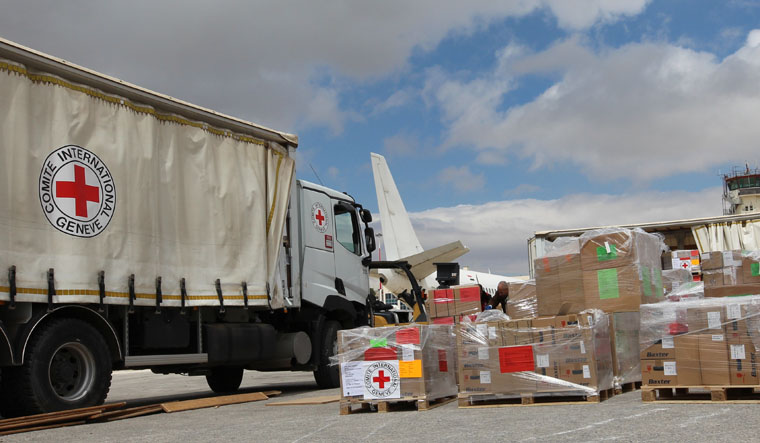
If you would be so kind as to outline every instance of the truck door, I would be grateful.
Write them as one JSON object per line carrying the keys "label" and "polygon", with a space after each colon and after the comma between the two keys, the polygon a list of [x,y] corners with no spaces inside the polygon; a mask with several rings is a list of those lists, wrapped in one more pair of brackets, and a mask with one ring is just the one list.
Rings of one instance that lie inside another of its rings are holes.
{"label": "truck door", "polygon": [[302,266],[302,298],[318,306],[323,306],[327,296],[337,294],[335,286],[335,261],[333,252],[335,235],[334,230],[335,225],[332,210],[331,199],[325,193],[302,187],[301,204],[301,228],[304,247],[304,254]]}
{"label": "truck door", "polygon": [[333,211],[335,223],[335,243],[334,247],[336,286],[343,286],[344,294],[348,300],[364,304],[369,290],[368,270],[361,263],[363,252],[362,248],[361,233],[357,212],[353,205],[343,201],[333,200]]}

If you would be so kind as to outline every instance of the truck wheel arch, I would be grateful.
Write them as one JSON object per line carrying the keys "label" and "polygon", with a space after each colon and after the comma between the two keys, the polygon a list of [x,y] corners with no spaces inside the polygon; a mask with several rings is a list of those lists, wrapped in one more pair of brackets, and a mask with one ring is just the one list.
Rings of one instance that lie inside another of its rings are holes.
{"label": "truck wheel arch", "polygon": [[108,321],[99,313],[95,310],[85,306],[77,305],[65,305],[57,307],[52,310],[33,320],[33,324],[26,331],[21,348],[19,363],[23,363],[25,358],[27,348],[30,340],[35,331],[43,324],[53,319],[60,318],[77,318],[90,324],[100,332],[108,345],[111,356],[113,361],[119,361],[123,359],[121,345],[116,332]]}
{"label": "truck wheel arch", "polygon": [[352,302],[346,300],[343,296],[331,295],[327,297],[323,306],[324,310],[327,311],[327,318],[333,320],[337,320],[345,327],[354,327],[357,319],[357,312]]}

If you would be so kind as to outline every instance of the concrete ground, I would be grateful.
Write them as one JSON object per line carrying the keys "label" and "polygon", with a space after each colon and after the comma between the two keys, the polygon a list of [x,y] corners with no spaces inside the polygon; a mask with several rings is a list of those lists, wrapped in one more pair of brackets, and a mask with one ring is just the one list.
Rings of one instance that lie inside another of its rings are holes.
{"label": "concrete ground", "polygon": [[[754,441],[760,433],[760,423],[757,419],[760,405],[744,404],[678,404],[642,403],[639,391],[620,395],[599,404],[469,409],[458,409],[455,402],[425,412],[407,411],[384,413],[360,413],[340,417],[338,403],[307,406],[267,407],[265,401],[129,419],[110,423],[86,425],[0,437],[0,441],[9,441],[185,442],[306,442],[321,441],[342,442],[371,441],[591,441]],[[127,401],[130,406],[173,400],[196,398],[210,394],[203,377],[163,376],[144,371],[123,371],[115,374],[108,402]],[[310,373],[272,373],[246,372],[242,391],[282,390],[283,394],[268,401],[339,393],[338,389],[319,391]]]}

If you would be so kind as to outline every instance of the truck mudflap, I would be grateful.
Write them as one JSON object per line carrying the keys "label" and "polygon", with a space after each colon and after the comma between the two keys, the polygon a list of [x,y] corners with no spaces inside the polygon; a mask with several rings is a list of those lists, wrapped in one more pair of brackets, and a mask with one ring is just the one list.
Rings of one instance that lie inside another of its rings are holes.
{"label": "truck mudflap", "polygon": [[13,350],[9,336],[6,330],[5,326],[1,320],[0,323],[0,365],[6,366],[13,364],[14,360],[14,355]]}

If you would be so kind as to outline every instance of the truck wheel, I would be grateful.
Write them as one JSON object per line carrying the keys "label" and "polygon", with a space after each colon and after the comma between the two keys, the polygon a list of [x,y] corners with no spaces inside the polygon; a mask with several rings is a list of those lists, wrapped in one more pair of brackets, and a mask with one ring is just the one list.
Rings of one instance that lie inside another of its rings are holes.
{"label": "truck wheel", "polygon": [[83,321],[75,319],[60,319],[51,321],[34,334],[29,343],[25,361],[15,376],[16,390],[19,394],[17,408],[19,414],[45,413],[54,411],[98,405],[104,402],[110,388],[112,367],[110,352],[104,339],[94,327]]}
{"label": "truck wheel", "polygon": [[243,368],[237,367],[219,367],[215,368],[212,368],[210,373],[205,377],[210,388],[216,393],[229,393],[237,391],[241,384],[243,376]]}
{"label": "truck wheel", "polygon": [[340,386],[339,365],[330,365],[330,357],[337,355],[337,333],[340,328],[340,324],[336,321],[326,321],[321,343],[321,347],[319,357],[319,364],[317,369],[314,373],[314,377],[319,387],[323,389],[335,388]]}

